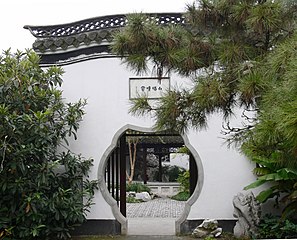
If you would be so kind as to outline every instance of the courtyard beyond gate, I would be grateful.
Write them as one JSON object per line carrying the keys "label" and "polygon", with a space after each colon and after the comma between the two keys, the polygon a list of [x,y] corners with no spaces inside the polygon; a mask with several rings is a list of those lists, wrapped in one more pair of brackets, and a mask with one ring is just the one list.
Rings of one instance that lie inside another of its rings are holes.
{"label": "courtyard beyond gate", "polygon": [[144,235],[175,236],[175,221],[182,213],[184,211],[185,203],[184,201],[179,201],[173,200],[169,198],[158,198],[147,202],[139,203],[127,203],[128,232],[128,235]]}

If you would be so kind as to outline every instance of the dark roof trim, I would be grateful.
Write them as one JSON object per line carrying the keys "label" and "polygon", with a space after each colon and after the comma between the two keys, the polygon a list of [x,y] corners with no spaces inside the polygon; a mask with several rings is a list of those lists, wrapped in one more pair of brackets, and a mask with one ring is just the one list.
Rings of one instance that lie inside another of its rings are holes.
{"label": "dark roof trim", "polygon": [[[116,57],[111,54],[109,47],[112,43],[113,39],[113,33],[119,29],[127,25],[127,16],[122,14],[120,15],[112,15],[87,19],[71,23],[45,26],[31,26],[27,25],[23,27],[28,30],[37,38],[33,44],[33,48],[41,58],[41,64],[44,66],[56,64],[59,65],[65,65],[97,58],[106,57]],[[185,18],[182,13],[146,13],[147,18],[155,21],[157,25],[163,25],[165,26],[170,24],[181,25],[185,25]]]}
{"label": "dark roof trim", "polygon": [[[25,25],[24,28],[29,30],[35,38],[55,38],[69,36],[95,31],[106,29],[111,29],[123,27],[127,24],[127,19],[126,15],[120,14],[122,15],[111,15],[99,17],[91,18],[75,22],[64,24],[44,26],[35,26]],[[170,24],[184,24],[184,18],[181,13],[148,13],[147,16],[151,19],[155,20],[157,24],[163,25]]]}
{"label": "dark roof trim", "polygon": [[79,49],[77,49],[73,51],[66,51],[62,53],[40,54],[40,52],[37,53],[41,56],[40,66],[45,67],[53,65],[64,66],[72,64],[100,58],[113,58],[117,56],[111,54],[110,51],[108,44],[103,46],[95,46]]}
{"label": "dark roof trim", "polygon": [[68,36],[56,38],[52,37],[44,38],[37,38],[33,44],[33,49],[37,52],[43,54],[49,54],[64,53],[69,51],[73,51],[82,48],[87,48],[95,46],[106,45],[110,45],[113,39],[112,35],[115,30],[111,30],[105,29],[107,30],[101,30],[85,33],[78,34],[74,36]]}

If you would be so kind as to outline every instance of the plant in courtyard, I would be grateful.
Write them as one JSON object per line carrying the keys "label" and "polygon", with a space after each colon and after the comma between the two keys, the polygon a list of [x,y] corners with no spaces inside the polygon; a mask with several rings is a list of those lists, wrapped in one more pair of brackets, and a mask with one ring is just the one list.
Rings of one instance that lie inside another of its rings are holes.
{"label": "plant in courtyard", "polygon": [[[176,182],[179,175],[179,174],[185,172],[183,171],[187,171],[183,168],[175,165],[162,165],[162,181],[165,182]],[[153,177],[154,180],[158,181],[159,179],[159,172],[156,172]]]}
{"label": "plant in courtyard", "polygon": [[184,147],[179,147],[177,151],[177,153],[185,154],[190,155],[191,152],[190,151],[186,146],[182,146]]}
{"label": "plant in courtyard", "polygon": [[136,183],[127,184],[126,186],[126,190],[127,192],[132,191],[138,193],[142,192],[146,192],[150,193],[151,191],[151,190],[148,186],[141,183],[134,182]]}
{"label": "plant in courtyard", "polygon": [[168,177],[168,181],[171,182],[176,182],[180,174],[186,171],[184,168],[174,165],[170,166],[169,165],[167,171]]}
{"label": "plant in courtyard", "polygon": [[188,170],[184,172],[179,174],[178,179],[177,177],[177,182],[180,183],[180,188],[182,192],[189,192],[190,190],[190,174],[189,170]]}
{"label": "plant in courtyard", "polygon": [[180,192],[175,195],[171,197],[171,199],[179,201],[187,201],[190,197],[190,193],[188,192]]}
{"label": "plant in courtyard", "polygon": [[177,182],[180,183],[180,192],[171,198],[180,201],[187,201],[189,199],[190,195],[190,174],[189,170],[183,172],[178,175]]}
{"label": "plant in courtyard", "polygon": [[[151,189],[146,185],[141,183],[135,182],[126,185],[126,191],[129,192],[133,192],[137,193],[146,192],[150,193],[151,191]],[[128,197],[127,195],[126,202],[129,203],[137,203],[144,202],[140,199],[136,199],[134,196],[130,195]]]}
{"label": "plant in courtyard", "polygon": [[57,88],[63,83],[61,78],[62,68],[52,67],[42,70],[39,66],[39,57],[32,51],[12,53],[6,51],[0,58],[0,239],[65,239],[70,237],[70,231],[85,220],[85,214],[92,203],[92,199],[97,182],[85,179],[92,164],[92,160],[84,158],[69,151],[62,151],[62,146],[66,144],[69,137],[76,137],[76,133],[84,112],[85,101],[81,100],[75,103],[66,103],[62,98],[62,91]]}
{"label": "plant in courtyard", "polygon": [[126,199],[126,202],[129,203],[139,203],[144,202],[142,200],[138,199],[136,199],[136,198],[132,196],[128,196]]}
{"label": "plant in courtyard", "polygon": [[[214,113],[220,113],[223,117],[224,132],[227,136],[227,142],[238,144],[249,158],[260,165],[254,170],[259,176],[259,180],[248,188],[255,187],[265,182],[272,182],[272,187],[261,193],[258,197],[263,202],[269,198],[285,193],[283,200],[286,206],[283,216],[285,218],[292,216],[296,213],[297,206],[296,201],[297,140],[296,107],[297,100],[296,73],[296,22],[297,2],[288,0],[281,1],[267,0],[245,0],[241,1],[227,0],[200,0],[188,6],[185,15],[184,26],[171,25],[157,26],[153,19],[149,20],[142,14],[135,14],[128,16],[129,25],[115,35],[114,53],[120,55],[126,64],[138,73],[147,71],[150,62],[155,66],[157,76],[160,77],[169,72],[174,72],[193,79],[193,87],[172,89],[162,98],[152,104],[148,99],[142,98],[133,100],[130,112],[135,115],[151,114],[156,118],[156,129],[173,129],[180,132],[185,132],[190,128],[199,129],[207,126],[207,118]],[[235,128],[229,125],[228,119],[239,106],[242,110],[243,125]]]}

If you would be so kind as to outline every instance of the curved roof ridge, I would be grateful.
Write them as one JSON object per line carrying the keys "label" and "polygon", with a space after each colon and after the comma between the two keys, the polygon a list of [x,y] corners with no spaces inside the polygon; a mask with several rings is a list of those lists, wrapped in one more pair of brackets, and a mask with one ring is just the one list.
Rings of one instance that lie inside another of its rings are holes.
{"label": "curved roof ridge", "polygon": [[[123,27],[127,24],[127,14],[120,14],[116,15],[109,15],[91,18],[64,24],[51,25],[43,26],[37,26],[25,25],[24,28],[29,30],[34,37],[39,38],[53,38],[66,37],[84,33],[106,29],[111,29]],[[156,24],[164,25],[171,24],[184,24],[184,18],[182,13],[143,13],[148,16],[148,18],[156,20]]]}
{"label": "curved roof ridge", "polygon": [[[48,65],[56,64],[60,65],[64,65],[101,57],[114,57],[111,52],[109,47],[113,40],[113,32],[127,25],[127,14],[119,14],[117,15],[112,15],[90,18],[83,20],[62,24],[42,26],[35,26],[27,25],[23,27],[29,30],[36,39],[32,46],[35,51],[41,56],[41,64]],[[171,13],[142,13],[147,16],[147,20],[151,20],[155,21],[156,25],[185,25],[185,18],[183,13]]]}

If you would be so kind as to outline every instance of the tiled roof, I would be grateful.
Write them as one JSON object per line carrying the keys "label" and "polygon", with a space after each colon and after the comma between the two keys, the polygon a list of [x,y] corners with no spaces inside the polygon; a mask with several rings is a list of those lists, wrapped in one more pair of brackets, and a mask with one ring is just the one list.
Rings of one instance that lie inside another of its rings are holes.
{"label": "tiled roof", "polygon": [[[33,44],[33,48],[37,53],[44,54],[44,53],[51,54],[60,53],[68,51],[74,51],[75,49],[99,46],[105,43],[105,45],[111,42],[113,32],[127,24],[127,20],[126,15],[109,15],[111,16],[106,16],[88,19],[76,22],[65,24],[46,26],[24,26],[24,28],[29,30],[36,39]],[[172,24],[184,24],[184,18],[181,13],[156,13],[154,14],[145,14],[151,19],[155,20],[157,24],[163,25]]]}

